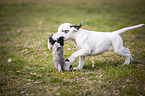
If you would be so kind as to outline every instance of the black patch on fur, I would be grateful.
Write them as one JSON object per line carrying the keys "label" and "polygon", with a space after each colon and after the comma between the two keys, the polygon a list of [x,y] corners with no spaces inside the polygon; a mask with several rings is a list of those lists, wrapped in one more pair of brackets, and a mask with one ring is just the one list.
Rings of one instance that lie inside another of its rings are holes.
{"label": "black patch on fur", "polygon": [[52,34],[49,38],[49,41],[53,46],[54,44],[56,41],[57,40],[53,40],[52,36],[53,36]]}
{"label": "black patch on fur", "polygon": [[70,65],[69,69],[70,69],[74,66]]}
{"label": "black patch on fur", "polygon": [[68,59],[64,60],[69,62],[69,60]]}
{"label": "black patch on fur", "polygon": [[69,26],[71,27],[75,27],[78,31],[81,26],[73,24],[74,25]]}
{"label": "black patch on fur", "polygon": [[57,40],[58,44],[59,42],[62,47],[64,44],[64,37],[61,37]]}
{"label": "black patch on fur", "polygon": [[75,27],[78,31],[80,28],[83,24],[82,20],[80,25],[73,24],[69,26],[71,27]]}

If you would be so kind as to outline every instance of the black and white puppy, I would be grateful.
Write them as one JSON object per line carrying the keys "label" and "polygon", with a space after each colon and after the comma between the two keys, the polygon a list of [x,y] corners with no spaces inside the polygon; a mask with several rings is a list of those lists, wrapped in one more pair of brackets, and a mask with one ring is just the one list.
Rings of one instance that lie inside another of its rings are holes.
{"label": "black and white puppy", "polygon": [[55,34],[54,34],[50,36],[48,40],[49,40],[49,41],[53,47],[53,61],[56,68],[57,70],[58,68],[59,72],[63,70],[67,70],[72,71],[73,69],[73,68],[72,64],[68,62],[68,60],[65,61],[64,59],[63,52],[64,39],[65,38],[61,36],[61,37],[57,35],[57,36],[56,38]]}
{"label": "black and white puppy", "polygon": [[[145,24],[140,24],[128,27],[123,28],[112,32],[99,32],[87,30],[81,29],[83,22],[81,22],[80,25],[72,24],[68,23],[64,23],[62,24],[58,27],[58,31],[54,34],[56,35],[65,37],[64,38],[64,40],[70,40],[74,41],[74,43],[77,49],[77,51],[72,54],[68,59],[71,64],[73,64],[73,63],[78,56],[79,58],[79,65],[73,69],[80,70],[82,70],[84,65],[86,55],[87,56],[93,56],[101,54],[106,51],[112,50],[116,54],[125,58],[125,62],[122,64],[130,64],[130,63],[133,59],[131,53],[129,49],[124,47],[123,44],[123,40],[120,35],[120,34],[133,29],[138,28],[145,25]],[[48,41],[48,48],[51,49],[51,45],[52,46]]]}

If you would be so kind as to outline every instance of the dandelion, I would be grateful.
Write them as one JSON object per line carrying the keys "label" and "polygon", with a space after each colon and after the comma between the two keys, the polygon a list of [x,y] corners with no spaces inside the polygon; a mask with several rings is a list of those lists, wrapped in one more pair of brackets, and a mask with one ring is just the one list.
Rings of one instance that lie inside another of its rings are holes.
{"label": "dandelion", "polygon": [[70,48],[67,49],[70,50]]}
{"label": "dandelion", "polygon": [[24,94],[26,92],[24,91],[23,91],[19,94]]}
{"label": "dandelion", "polygon": [[41,25],[42,23],[42,21],[40,21],[37,23]]}
{"label": "dandelion", "polygon": [[8,62],[11,62],[13,60],[10,58],[9,57]]}
{"label": "dandelion", "polygon": [[34,73],[30,72],[30,74],[32,74],[36,75],[35,71]]}
{"label": "dandelion", "polygon": [[20,52],[26,52],[28,50],[26,49],[25,49]]}
{"label": "dandelion", "polygon": [[19,28],[17,31],[18,33],[22,31],[20,30]]}
{"label": "dandelion", "polygon": [[95,63],[92,59],[92,68],[94,68],[94,63]]}

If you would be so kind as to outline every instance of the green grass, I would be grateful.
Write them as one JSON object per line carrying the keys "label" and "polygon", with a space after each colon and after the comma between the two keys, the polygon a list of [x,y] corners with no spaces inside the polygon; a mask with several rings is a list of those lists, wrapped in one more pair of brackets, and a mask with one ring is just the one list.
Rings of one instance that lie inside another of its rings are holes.
{"label": "green grass", "polygon": [[[65,72],[59,72],[55,68],[53,62],[52,51],[47,50],[47,40],[51,34],[56,32],[59,25],[65,22],[69,22],[73,24],[79,24],[81,20],[84,22],[84,26],[82,28],[90,30],[103,31],[112,31],[117,30],[124,27],[142,23],[145,23],[145,1],[141,0],[119,0],[117,1],[113,0],[109,1],[105,0],[90,0],[80,1],[76,0],[64,2],[60,0],[56,2],[48,0],[49,1],[19,0],[21,1],[13,0],[2,0],[0,3],[0,78],[0,95],[7,95],[11,96],[20,95],[41,95],[45,96],[52,95],[59,95],[63,96],[67,95],[71,96],[78,95],[86,95],[84,96],[92,95],[96,96],[111,95],[109,96],[115,95],[124,96],[122,95],[133,96],[141,96],[145,95],[145,42],[145,27],[143,27],[121,34],[122,39],[123,38],[125,47],[129,48],[132,53],[134,60],[130,65],[120,66],[124,63],[124,58],[115,55],[112,51],[106,52],[101,55],[90,57],[86,57],[85,65],[83,70],[79,71]],[[73,52],[75,52],[74,46],[72,41],[66,41],[64,48],[64,54],[65,58],[69,58]],[[78,64],[78,60],[77,58],[73,65],[75,68]],[[92,68],[92,60],[96,61],[95,62],[95,66],[96,67]],[[11,62],[7,62],[10,57],[12,60]]]}

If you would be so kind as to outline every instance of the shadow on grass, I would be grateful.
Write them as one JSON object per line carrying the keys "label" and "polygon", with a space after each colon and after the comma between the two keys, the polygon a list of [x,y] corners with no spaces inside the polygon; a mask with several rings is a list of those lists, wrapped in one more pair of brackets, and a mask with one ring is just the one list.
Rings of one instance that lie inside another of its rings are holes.
{"label": "shadow on grass", "polygon": [[112,68],[120,66],[120,65],[124,63],[117,60],[109,61],[111,60],[108,61],[95,61],[94,67],[93,68],[92,63],[93,62],[89,61],[84,65],[84,69],[91,70],[105,69],[111,67]]}
{"label": "shadow on grass", "polygon": [[[107,69],[110,68],[114,68],[122,66],[123,62],[123,61],[116,60],[110,61],[111,60],[107,61],[95,61],[94,67],[92,67],[92,63],[93,62],[89,61],[84,65],[83,69],[92,70],[106,69],[107,67]],[[131,61],[129,65],[145,65],[144,63],[145,61],[143,60],[133,60],[132,63]]]}

